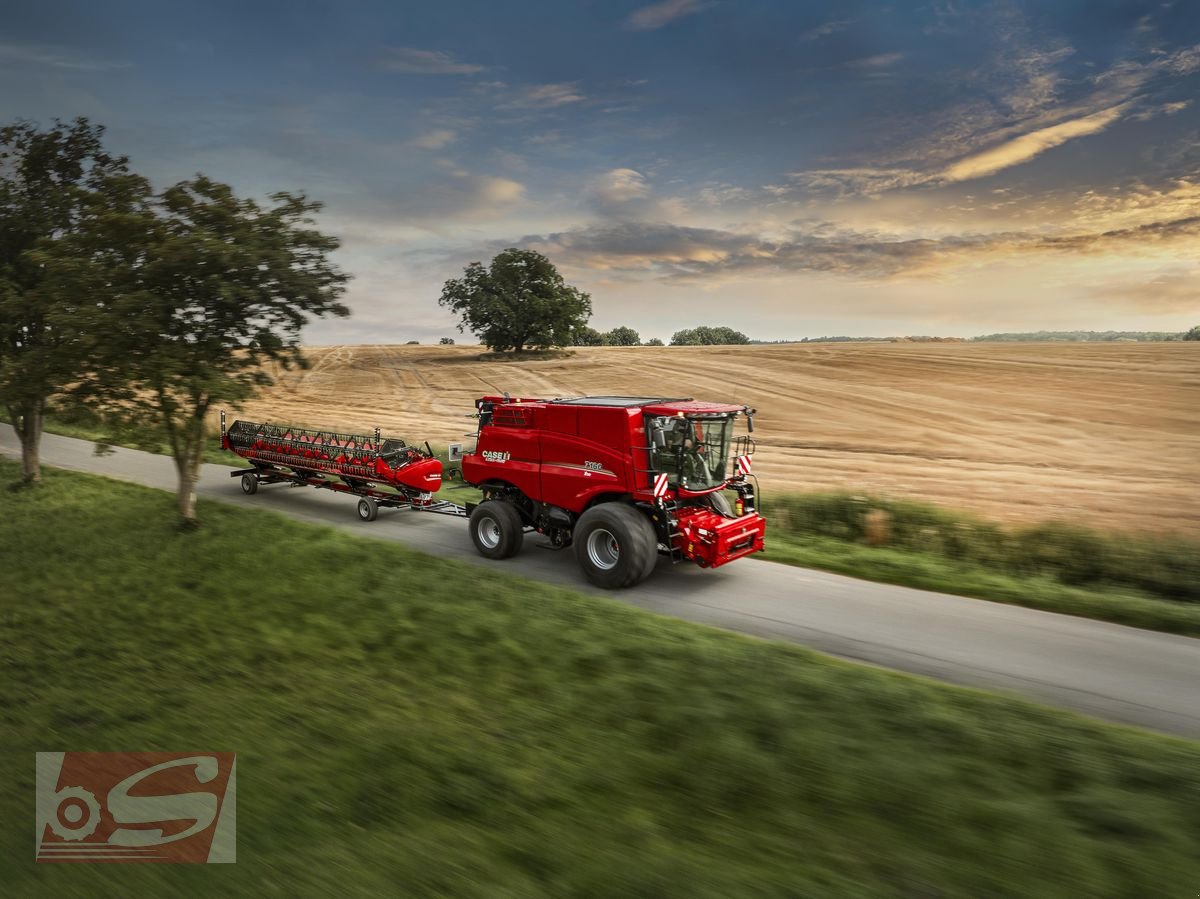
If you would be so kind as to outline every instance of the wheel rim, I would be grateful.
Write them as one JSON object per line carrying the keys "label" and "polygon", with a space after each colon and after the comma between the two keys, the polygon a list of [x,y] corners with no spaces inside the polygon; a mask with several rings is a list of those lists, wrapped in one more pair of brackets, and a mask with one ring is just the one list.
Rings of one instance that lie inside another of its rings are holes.
{"label": "wheel rim", "polygon": [[242,477],[242,487],[244,492],[250,493],[254,485],[252,481],[248,475]]}
{"label": "wheel rim", "polygon": [[601,528],[597,528],[588,535],[586,542],[586,549],[589,560],[593,566],[601,570],[611,570],[617,565],[620,555],[620,548],[616,537],[608,530]]}
{"label": "wheel rim", "polygon": [[364,519],[369,519],[371,510],[369,505],[364,501],[360,502],[358,507],[360,516]]}
{"label": "wheel rim", "polygon": [[491,517],[481,518],[477,526],[477,534],[482,545],[489,549],[494,549],[499,545],[501,537],[500,527],[497,521]]}

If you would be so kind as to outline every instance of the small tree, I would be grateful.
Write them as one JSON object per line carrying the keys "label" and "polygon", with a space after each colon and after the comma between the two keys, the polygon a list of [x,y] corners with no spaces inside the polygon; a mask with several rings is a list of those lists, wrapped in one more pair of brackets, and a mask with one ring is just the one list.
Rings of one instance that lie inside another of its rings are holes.
{"label": "small tree", "polygon": [[1200,325],[1199,325],[1193,327],[1183,335],[1183,339],[1191,341],[1200,341]]}
{"label": "small tree", "polygon": [[639,333],[631,328],[625,326],[621,326],[613,329],[603,335],[605,345],[614,346],[638,346],[641,342]]}
{"label": "small tree", "polygon": [[[338,302],[347,278],[327,258],[338,242],[312,228],[310,215],[321,207],[299,195],[275,194],[270,209],[236,197],[229,187],[200,175],[153,196],[146,185],[99,208],[75,251],[49,254],[44,258],[60,293],[83,292],[93,300],[88,309],[91,375],[79,390],[81,397],[100,404],[126,423],[163,427],[178,473],[177,506],[183,524],[191,526],[195,518],[195,487],[203,454],[206,415],[220,403],[239,404],[259,386],[273,383],[263,364],[303,364],[298,335],[308,316],[347,315],[349,311]],[[89,240],[121,251],[94,255],[88,266],[76,265]]]}
{"label": "small tree", "polygon": [[510,248],[497,255],[487,269],[479,261],[467,265],[463,278],[446,281],[438,303],[463,317],[458,329],[474,332],[492,351],[522,350],[527,346],[538,348],[570,345],[577,330],[585,325],[591,313],[590,295],[569,286],[546,257],[534,251]]}
{"label": "small tree", "polygon": [[652,338],[644,342],[646,346],[650,346],[661,347],[665,345],[662,340],[658,338]]}
{"label": "small tree", "polygon": [[439,341],[439,345],[455,345],[455,340],[450,337],[442,337]]}
{"label": "small tree", "polygon": [[25,122],[0,128],[0,400],[22,446],[22,477],[25,484],[40,480],[39,448],[47,399],[79,377],[83,366],[79,314],[82,294],[60,294],[46,288],[46,273],[36,254],[56,242],[70,243],[81,227],[85,209],[106,182],[124,175],[127,160],[109,155],[101,144],[103,129],[79,118],[70,125],[58,122],[44,132]]}

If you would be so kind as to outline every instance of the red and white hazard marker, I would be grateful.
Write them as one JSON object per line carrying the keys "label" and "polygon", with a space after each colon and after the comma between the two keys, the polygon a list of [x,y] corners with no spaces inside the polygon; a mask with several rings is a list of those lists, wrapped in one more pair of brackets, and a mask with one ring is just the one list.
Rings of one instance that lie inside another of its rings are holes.
{"label": "red and white hazard marker", "polygon": [[736,462],[738,473],[742,475],[747,475],[751,473],[752,468],[751,455],[743,455],[738,457]]}
{"label": "red and white hazard marker", "polygon": [[665,473],[660,473],[655,477],[653,491],[653,495],[657,498],[665,496],[668,488],[668,475]]}

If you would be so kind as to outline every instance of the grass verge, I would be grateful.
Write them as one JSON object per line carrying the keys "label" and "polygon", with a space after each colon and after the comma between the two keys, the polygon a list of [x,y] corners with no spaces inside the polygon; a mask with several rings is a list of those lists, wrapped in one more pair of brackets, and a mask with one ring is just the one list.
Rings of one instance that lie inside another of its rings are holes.
{"label": "grass verge", "polygon": [[[0,805],[0,881],[19,896],[168,895],[659,896],[1190,896],[1200,879],[1200,745],[1093,722],[1016,700],[831,660],[800,648],[762,642],[652,615],[625,605],[474,568],[270,514],[200,502],[201,530],[177,534],[170,501],[160,491],[48,469],[44,485],[0,498],[0,618],[6,631],[0,661],[0,722],[5,733]],[[38,866],[30,862],[33,751],[49,749],[229,749],[239,753],[238,864],[230,866]],[[14,478],[16,465],[0,460],[0,477]]]}

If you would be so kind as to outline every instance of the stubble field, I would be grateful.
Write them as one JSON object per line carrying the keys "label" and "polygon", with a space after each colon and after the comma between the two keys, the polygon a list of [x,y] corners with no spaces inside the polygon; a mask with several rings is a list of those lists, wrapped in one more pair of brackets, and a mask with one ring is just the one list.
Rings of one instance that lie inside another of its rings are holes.
{"label": "stubble field", "polygon": [[579,348],[568,358],[515,361],[487,361],[481,347],[359,346],[307,348],[310,369],[276,373],[277,384],[247,406],[241,416],[313,427],[364,431],[379,425],[387,435],[444,444],[473,431],[473,400],[486,393],[555,397],[601,393],[676,396],[745,403],[757,408],[755,469],[764,492],[842,490],[923,500],[1011,523],[1061,519],[1108,528],[1200,534],[1200,344],[908,344],[901,343],[698,347]]}

